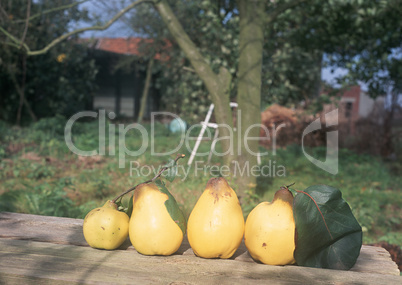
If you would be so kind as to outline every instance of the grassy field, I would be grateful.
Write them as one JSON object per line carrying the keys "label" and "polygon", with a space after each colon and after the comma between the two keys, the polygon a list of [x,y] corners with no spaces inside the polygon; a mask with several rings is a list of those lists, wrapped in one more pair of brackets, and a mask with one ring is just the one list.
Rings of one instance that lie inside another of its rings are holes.
{"label": "grassy field", "polygon": [[[127,158],[123,168],[119,168],[119,152],[122,148],[116,144],[115,155],[110,154],[111,149],[107,147],[105,156],[79,157],[67,148],[64,138],[65,119],[58,117],[39,121],[28,128],[13,128],[0,121],[0,211],[9,211],[47,215],[83,218],[88,211],[103,204],[106,199],[111,199],[132,186],[153,177],[159,166],[164,164],[176,155],[153,156],[149,146],[146,152],[138,156]],[[318,168],[306,159],[299,146],[289,146],[261,159],[263,165],[273,164],[284,167],[286,176],[273,175],[259,178],[256,193],[248,193],[242,206],[246,217],[255,205],[262,201],[270,201],[280,186],[296,182],[294,188],[302,190],[311,185],[318,184],[326,184],[339,188],[364,230],[364,243],[383,241],[398,245],[402,245],[402,193],[401,188],[402,178],[399,174],[402,166],[400,161],[388,162],[376,157],[354,153],[345,149],[340,150],[338,175],[331,175]],[[175,181],[167,185],[187,216],[204,189],[207,182],[211,177],[211,173],[185,167],[187,160],[183,159],[178,163],[182,166]],[[98,122],[76,122],[72,130],[74,143],[79,149],[88,150],[98,149]],[[155,152],[164,152],[175,149],[180,143],[180,138],[169,133],[165,126],[161,124],[155,127]],[[132,150],[138,150],[143,142],[141,135],[130,130],[126,135],[126,148]],[[308,149],[309,153],[317,157],[324,153],[322,148]],[[202,142],[200,152],[207,152],[210,146],[210,142]],[[183,153],[190,157],[187,149],[184,145],[173,153]],[[219,157],[214,156],[210,165],[220,165]],[[197,136],[198,130],[194,129],[193,136]],[[196,159],[206,161],[207,156]],[[129,195],[122,201],[127,204]],[[146,130],[150,132],[150,126],[145,125]],[[116,139],[118,136],[118,127],[116,126]],[[198,162],[199,167],[206,165]]]}

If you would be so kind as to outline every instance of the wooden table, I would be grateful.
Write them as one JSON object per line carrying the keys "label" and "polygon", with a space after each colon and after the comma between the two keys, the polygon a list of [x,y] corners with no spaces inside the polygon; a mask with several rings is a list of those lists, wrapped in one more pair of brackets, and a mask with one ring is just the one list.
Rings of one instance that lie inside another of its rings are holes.
{"label": "wooden table", "polygon": [[386,250],[378,247],[363,246],[357,264],[349,271],[344,271],[309,268],[298,266],[272,266],[256,263],[249,257],[243,242],[232,259],[226,260],[199,258],[195,256],[186,239],[175,255],[166,257],[156,256],[145,256],[137,253],[128,241],[118,250],[111,251],[92,249],[86,244],[82,232],[83,220],[23,214],[0,212],[0,284],[61,284],[70,283],[105,284],[268,284],[402,284],[402,278],[397,267]]}

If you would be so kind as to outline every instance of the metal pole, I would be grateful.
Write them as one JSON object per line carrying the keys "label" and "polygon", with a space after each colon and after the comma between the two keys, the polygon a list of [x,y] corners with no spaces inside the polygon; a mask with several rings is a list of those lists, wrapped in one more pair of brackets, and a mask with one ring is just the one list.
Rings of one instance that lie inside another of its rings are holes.
{"label": "metal pole", "polygon": [[191,165],[193,160],[195,156],[202,139],[208,123],[210,119],[214,108],[214,104],[211,104],[205,119],[202,125],[202,127],[199,135],[196,141],[195,145],[193,149],[190,157],[188,161],[188,165]]}

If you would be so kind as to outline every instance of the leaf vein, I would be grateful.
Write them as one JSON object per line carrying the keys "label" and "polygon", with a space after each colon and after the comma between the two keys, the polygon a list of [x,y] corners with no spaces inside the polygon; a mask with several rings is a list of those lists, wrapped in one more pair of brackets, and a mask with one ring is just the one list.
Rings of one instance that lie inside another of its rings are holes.
{"label": "leaf vein", "polygon": [[319,212],[320,216],[321,214],[322,219],[324,222],[326,228],[331,238],[332,241],[333,239],[333,237],[329,229],[324,216],[321,211],[317,203],[311,195],[304,191],[298,190],[296,190],[297,192],[302,193],[308,196],[314,203]]}

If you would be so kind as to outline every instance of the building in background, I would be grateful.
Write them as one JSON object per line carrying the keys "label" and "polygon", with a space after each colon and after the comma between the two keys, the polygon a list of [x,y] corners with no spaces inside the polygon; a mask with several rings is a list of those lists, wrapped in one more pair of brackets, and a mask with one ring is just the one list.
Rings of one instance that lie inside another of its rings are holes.
{"label": "building in background", "polygon": [[360,86],[352,86],[346,88],[341,94],[339,113],[339,123],[345,123],[345,126],[348,128],[347,133],[354,134],[356,129],[356,122],[361,119],[371,119],[378,122],[376,123],[382,123],[379,121],[383,119],[382,115],[384,110],[385,96],[379,97],[375,99],[371,98],[366,92],[362,90]]}
{"label": "building in background", "polygon": [[356,131],[356,125],[359,120],[368,119],[381,125],[383,119],[383,115],[385,108],[385,96],[378,97],[375,99],[371,98],[359,85],[347,87],[342,89],[335,97],[338,101],[338,104],[330,104],[324,107],[324,114],[335,108],[339,109],[338,115],[339,125],[343,127],[346,134],[354,135]]}
{"label": "building in background", "polygon": [[[96,79],[96,83],[98,87],[93,97],[93,109],[103,109],[114,112],[120,117],[125,117],[137,119],[146,76],[147,58],[141,51],[140,45],[144,39],[140,38],[96,38],[92,39],[80,39],[80,42],[87,44],[91,51],[91,57],[94,58],[99,70]],[[146,119],[150,117],[151,112],[159,109],[160,95],[154,84],[155,80],[155,75],[153,75],[146,106],[144,117]],[[157,60],[162,60],[163,56],[158,53],[153,57]],[[125,61],[130,63],[124,64]]]}

